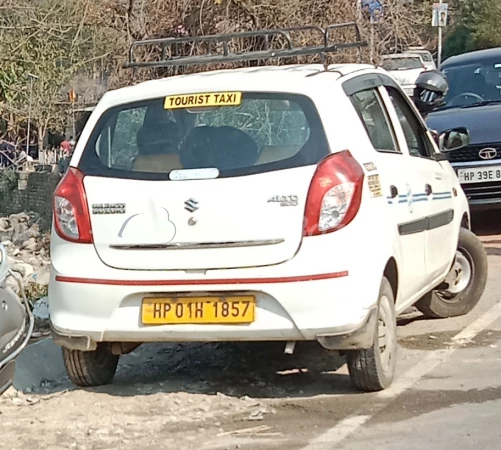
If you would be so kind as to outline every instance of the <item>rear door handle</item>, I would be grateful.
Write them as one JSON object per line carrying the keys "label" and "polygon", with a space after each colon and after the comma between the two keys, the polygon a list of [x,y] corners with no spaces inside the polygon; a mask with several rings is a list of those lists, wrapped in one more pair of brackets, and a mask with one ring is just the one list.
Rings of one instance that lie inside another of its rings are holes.
{"label": "rear door handle", "polygon": [[427,184],[425,186],[425,193],[427,196],[431,195],[433,191],[431,185]]}
{"label": "rear door handle", "polygon": [[390,188],[390,197],[393,198],[397,197],[398,195],[398,189],[393,185],[391,185]]}

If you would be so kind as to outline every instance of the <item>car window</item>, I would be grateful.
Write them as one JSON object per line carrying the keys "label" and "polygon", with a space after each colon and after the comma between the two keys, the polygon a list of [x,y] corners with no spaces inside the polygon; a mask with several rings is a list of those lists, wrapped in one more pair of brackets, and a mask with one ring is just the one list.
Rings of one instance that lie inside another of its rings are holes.
{"label": "car window", "polygon": [[419,69],[423,67],[420,57],[399,57],[397,58],[387,58],[383,59],[382,65],[385,70],[389,71],[406,70]]}
{"label": "car window", "polygon": [[444,100],[445,102],[443,107],[462,107],[485,101],[490,101],[497,102],[501,101],[501,58],[486,62],[471,63],[459,66],[445,67],[443,72],[447,79],[449,86],[448,92]]}
{"label": "car window", "polygon": [[360,118],[364,125],[370,139],[375,149],[379,151],[390,152],[400,152],[396,143],[387,113],[379,94],[375,89],[371,89],[355,93],[351,97],[352,102]]}
{"label": "car window", "polygon": [[[220,177],[237,176],[315,164],[329,153],[327,141],[320,117],[312,100],[305,96],[294,94],[258,93],[243,92],[238,104],[200,107],[193,101],[198,94],[177,97],[188,100],[168,109],[165,97],[136,103],[132,103],[111,109],[100,118],[85,148],[79,167],[86,174],[129,178],[166,179],[173,169],[218,168]],[[202,94],[215,96],[221,94]]]}
{"label": "car window", "polygon": [[410,54],[413,54],[418,56],[425,62],[433,62],[433,59],[430,53],[425,51],[411,51]]}
{"label": "car window", "polygon": [[428,139],[427,133],[422,124],[404,97],[397,89],[390,87],[386,87],[395,110],[403,130],[409,151],[411,156],[429,158],[433,151],[431,144]]}
{"label": "car window", "polygon": [[127,167],[130,163],[130,159],[131,155],[137,154],[137,135],[143,124],[146,112],[146,108],[136,108],[120,111],[114,118],[115,123],[113,133],[109,128],[111,127],[106,127],[105,132],[100,135],[95,149],[102,159],[105,160],[108,166]]}
{"label": "car window", "polygon": [[421,58],[426,62],[433,62],[433,60],[431,54],[423,52],[424,53],[420,53]]}

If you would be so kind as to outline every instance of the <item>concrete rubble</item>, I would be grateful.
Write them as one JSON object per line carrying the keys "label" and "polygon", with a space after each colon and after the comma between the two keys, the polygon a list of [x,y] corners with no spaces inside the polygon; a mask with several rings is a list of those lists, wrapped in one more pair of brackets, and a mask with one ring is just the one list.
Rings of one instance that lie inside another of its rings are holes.
{"label": "concrete rubble", "polygon": [[[33,292],[34,297],[29,300],[35,301],[35,315],[42,320],[48,319],[48,311],[46,294],[50,276],[50,242],[49,235],[41,232],[36,215],[27,213],[20,213],[0,218],[0,243],[4,245],[8,255],[9,267],[15,272],[22,277],[24,286],[28,293]],[[18,286],[13,277],[8,277],[7,284],[18,293]],[[41,293],[44,298],[38,302],[37,293]]]}

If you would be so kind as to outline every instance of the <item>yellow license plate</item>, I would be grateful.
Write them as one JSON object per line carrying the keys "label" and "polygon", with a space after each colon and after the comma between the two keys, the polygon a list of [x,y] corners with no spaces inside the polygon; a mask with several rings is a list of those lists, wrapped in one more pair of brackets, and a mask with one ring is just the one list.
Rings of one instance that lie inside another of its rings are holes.
{"label": "yellow license plate", "polygon": [[239,324],[252,323],[255,319],[255,296],[239,296],[237,297],[199,297],[177,298],[144,298],[142,304],[141,318],[143,324],[148,325],[181,324]]}

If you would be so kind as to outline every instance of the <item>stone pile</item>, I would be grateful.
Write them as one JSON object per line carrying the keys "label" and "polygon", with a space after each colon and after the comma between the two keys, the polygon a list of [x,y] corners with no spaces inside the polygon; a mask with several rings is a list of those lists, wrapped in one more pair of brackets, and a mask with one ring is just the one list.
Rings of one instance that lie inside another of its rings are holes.
{"label": "stone pile", "polygon": [[[49,236],[41,233],[39,227],[37,218],[34,214],[20,213],[18,214],[13,214],[7,217],[0,218],[0,243],[4,245],[8,255],[9,265],[12,270],[20,274],[23,278],[25,286],[34,285],[41,287],[48,285],[50,273]],[[15,287],[15,280],[10,280],[9,284]]]}

